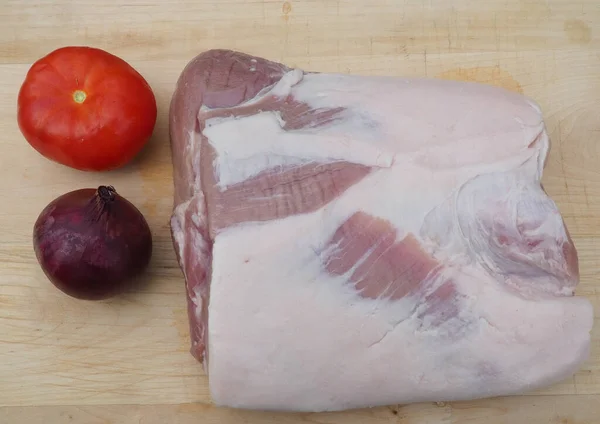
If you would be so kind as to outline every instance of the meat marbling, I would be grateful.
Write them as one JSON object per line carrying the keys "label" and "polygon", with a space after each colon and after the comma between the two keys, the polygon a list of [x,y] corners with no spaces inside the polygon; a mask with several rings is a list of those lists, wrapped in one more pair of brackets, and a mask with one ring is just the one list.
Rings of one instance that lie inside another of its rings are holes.
{"label": "meat marbling", "polygon": [[593,315],[590,301],[573,295],[579,279],[577,253],[555,203],[545,194],[540,181],[550,143],[539,106],[524,96],[483,84],[423,79],[357,76],[307,72],[236,51],[211,50],[196,56],[180,74],[169,112],[175,186],[175,203],[171,223],[174,246],[186,280],[192,351],[208,374],[211,395],[216,404],[240,408],[306,411],[335,410],[420,401],[451,401],[520,393],[555,383],[575,373],[588,356]]}

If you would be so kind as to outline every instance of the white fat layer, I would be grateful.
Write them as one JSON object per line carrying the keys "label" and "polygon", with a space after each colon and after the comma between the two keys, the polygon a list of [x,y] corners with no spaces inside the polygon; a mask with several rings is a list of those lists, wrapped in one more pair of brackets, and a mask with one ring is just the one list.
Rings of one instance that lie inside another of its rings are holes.
{"label": "white fat layer", "polygon": [[317,131],[297,132],[287,132],[281,126],[281,115],[277,112],[261,112],[244,118],[207,120],[203,133],[217,153],[214,165],[217,183],[221,189],[255,176],[264,171],[281,167],[297,166],[309,163],[327,163],[343,161],[377,167],[390,167],[393,161],[393,155],[373,145],[340,136],[321,134]]}
{"label": "white fat layer", "polygon": [[[424,400],[449,400],[507,393],[558,380],[573,372],[586,355],[593,313],[588,302],[580,298],[528,301],[510,294],[492,281],[488,275],[474,268],[455,273],[458,292],[467,295],[460,319],[448,322],[444,327],[428,327],[412,312],[415,300],[407,297],[398,302],[360,298],[344,278],[324,273],[317,253],[335,226],[336,219],[327,220],[322,212],[273,221],[269,225],[238,227],[219,236],[215,244],[209,320],[210,388],[216,403],[253,408],[317,410]],[[466,324],[471,328],[464,337],[454,341],[443,336],[459,329]]]}
{"label": "white fat layer", "polygon": [[[308,162],[322,163],[338,160],[378,167],[389,167],[395,159],[400,162],[412,161],[429,169],[470,169],[475,172],[488,171],[490,165],[511,163],[515,167],[530,158],[534,151],[527,146],[544,132],[544,125],[536,105],[515,94],[492,87],[482,87],[469,84],[407,79],[404,84],[386,77],[363,77],[323,74],[310,74],[302,76],[292,70],[258,99],[270,95],[282,97],[291,94],[295,100],[306,103],[313,109],[347,107],[340,117],[323,127],[309,128],[298,131],[286,131],[281,127],[284,123],[278,111],[262,112],[246,117],[208,119],[203,132],[218,154],[214,164],[217,183],[221,189],[245,180],[262,172],[284,166],[304,165]],[[541,140],[542,148],[547,149],[547,137]],[[496,102],[487,101],[492,96],[497,97]],[[481,114],[483,103],[486,114]]]}
{"label": "white fat layer", "polygon": [[304,74],[302,70],[298,69],[293,69],[283,75],[281,79],[275,84],[272,90],[268,93],[273,96],[280,97],[286,97],[291,91],[293,86],[300,82],[303,78]]}
{"label": "white fat layer", "polygon": [[[481,200],[494,186],[494,174],[514,180],[516,186],[503,190],[509,199],[519,199],[518,191],[538,182],[549,145],[538,106],[520,96],[493,87],[447,82],[319,74],[310,74],[292,85],[288,80],[276,90],[290,89],[293,96],[313,109],[346,106],[343,116],[324,127],[285,132],[276,113],[266,112],[242,118],[208,121],[204,133],[218,154],[215,165],[218,183],[223,188],[275,167],[336,160],[343,160],[381,168],[345,191],[342,196],[315,212],[262,223],[244,223],[221,231],[214,241],[208,335],[210,389],[216,404],[262,409],[331,410],[418,401],[455,400],[516,393],[549,384],[570,375],[587,356],[593,313],[590,303],[583,298],[551,298],[527,300],[504,288],[476,261],[468,259],[468,242],[461,221],[475,220],[475,202],[456,203],[462,187],[470,187],[472,198]],[[326,242],[343,222],[358,210],[387,220],[397,228],[399,237],[411,232],[448,267],[445,272],[461,295],[458,316],[438,327],[419,318],[415,297],[396,301],[361,298],[348,282],[348,275],[336,276],[325,273],[321,259]],[[540,231],[558,235],[555,223],[543,223]],[[463,330],[461,337],[446,336]]]}

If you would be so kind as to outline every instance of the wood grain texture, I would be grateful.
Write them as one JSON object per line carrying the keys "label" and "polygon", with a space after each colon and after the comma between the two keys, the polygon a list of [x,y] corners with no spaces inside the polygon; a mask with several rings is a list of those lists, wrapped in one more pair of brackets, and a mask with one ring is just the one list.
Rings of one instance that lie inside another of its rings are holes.
{"label": "wood grain texture", "polygon": [[[348,412],[310,414],[304,413],[270,413],[255,411],[242,411],[220,408],[201,403],[170,405],[113,405],[91,406],[58,406],[0,407],[0,424],[22,422],[30,424],[65,423],[105,424],[109,423],[132,424],[196,424],[201,423],[212,424],[235,423],[270,424],[336,424],[340,423],[349,424],[479,424],[598,424],[598,408],[593,405],[600,401],[600,395],[567,395],[565,396],[535,396],[489,399],[476,402],[464,402],[423,404],[359,410]],[[3,421],[3,417],[9,417],[12,421]]]}
{"label": "wood grain texture", "polygon": [[[449,404],[425,404],[328,414],[272,414],[221,409],[211,406],[204,374],[188,352],[188,333],[183,280],[176,263],[168,229],[172,198],[171,166],[167,130],[168,103],[179,73],[193,56],[209,48],[233,48],[311,70],[359,74],[424,76],[476,81],[498,85],[530,96],[541,104],[553,144],[543,184],[559,205],[580,253],[581,281],[577,294],[588,297],[598,312],[600,308],[600,27],[600,9],[596,0],[369,0],[251,0],[177,0],[169,3],[157,0],[29,0],[5,0],[0,3],[0,201],[0,423],[298,423],[488,423],[534,423],[575,424],[600,423],[600,326],[594,326],[591,358],[574,377],[546,389],[522,396]],[[57,165],[39,156],[23,139],[16,124],[16,94],[32,61],[63,45],[90,45],[103,48],[126,59],[146,77],[158,97],[159,115],[155,133],[147,148],[128,168],[108,173],[83,173]],[[142,289],[116,299],[97,303],[76,301],[57,292],[46,280],[36,263],[31,244],[32,225],[41,209],[55,197],[71,189],[109,183],[138,206],[147,217],[155,239],[155,252]]]}

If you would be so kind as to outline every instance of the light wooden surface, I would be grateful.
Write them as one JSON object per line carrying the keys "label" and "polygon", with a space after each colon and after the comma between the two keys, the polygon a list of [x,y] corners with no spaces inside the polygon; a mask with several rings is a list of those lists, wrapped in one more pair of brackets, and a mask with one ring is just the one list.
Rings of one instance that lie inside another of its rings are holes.
{"label": "light wooden surface", "polygon": [[[275,414],[218,409],[210,405],[205,377],[188,352],[188,330],[182,274],[177,267],[168,230],[172,188],[167,126],[168,103],[178,74],[193,56],[208,48],[232,48],[313,70],[362,74],[415,75],[480,81],[507,87],[532,97],[542,105],[553,144],[543,183],[558,204],[573,235],[580,254],[581,280],[578,292],[600,307],[600,7],[597,0],[312,0],[306,1],[244,0],[132,0],[124,2],[100,0],[2,0],[0,9],[0,423],[7,423],[332,423],[387,423],[420,424],[449,423],[528,423],[581,424],[600,423],[600,327],[597,321],[593,333],[592,357],[574,377],[541,391],[522,396],[471,402],[413,405],[329,414]],[[148,79],[159,101],[159,116],[154,138],[140,157],[127,169],[105,174],[83,173],[52,163],[38,155],[23,139],[16,124],[16,94],[30,63],[55,48],[73,44],[102,47],[129,61]],[[155,252],[144,290],[112,301],[93,303],[77,301],[61,294],[46,281],[35,260],[31,243],[32,225],[40,210],[52,199],[68,190],[108,183],[140,207],[154,231]]]}

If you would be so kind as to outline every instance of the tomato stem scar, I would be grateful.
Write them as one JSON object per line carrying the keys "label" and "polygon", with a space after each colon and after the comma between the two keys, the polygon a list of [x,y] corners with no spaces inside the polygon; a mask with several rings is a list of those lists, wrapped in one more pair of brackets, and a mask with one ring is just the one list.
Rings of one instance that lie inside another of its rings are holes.
{"label": "tomato stem scar", "polygon": [[76,90],[73,94],[73,98],[75,102],[80,104],[84,102],[86,98],[86,94],[84,91],[80,90]]}

